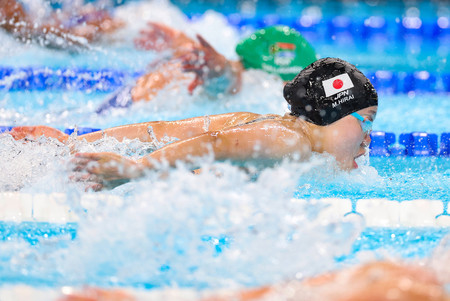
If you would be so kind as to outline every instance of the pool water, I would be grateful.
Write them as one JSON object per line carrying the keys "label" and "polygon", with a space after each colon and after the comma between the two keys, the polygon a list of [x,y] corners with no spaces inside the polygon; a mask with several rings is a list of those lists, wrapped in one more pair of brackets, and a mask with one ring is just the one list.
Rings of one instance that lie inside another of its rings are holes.
{"label": "pool water", "polygon": [[[6,134],[0,136],[0,207],[3,215],[0,224],[0,276],[3,284],[25,284],[37,287],[55,287],[86,284],[113,287],[155,288],[186,287],[198,290],[242,286],[255,286],[294,278],[301,279],[346,264],[380,258],[422,259],[431,257],[435,248],[448,233],[448,208],[450,180],[450,159],[445,156],[419,157],[364,157],[360,159],[360,169],[347,173],[338,170],[333,159],[325,155],[315,156],[308,162],[297,164],[285,162],[252,176],[229,162],[213,162],[209,157],[198,161],[204,172],[193,176],[182,163],[168,173],[149,172],[144,178],[101,193],[85,192],[82,185],[68,180],[68,163],[71,157],[71,148],[45,137],[31,143],[16,142]],[[94,111],[110,92],[93,89],[68,89],[59,87],[14,89],[0,81],[0,126],[44,124],[63,129],[75,126],[101,128],[151,120],[169,120],[236,111],[284,114],[287,110],[280,79],[260,71],[250,70],[245,75],[241,94],[210,99],[197,90],[191,97],[185,89],[174,86],[159,93],[151,103],[140,103],[126,111],[119,110],[106,115],[98,115]],[[448,91],[446,85],[448,47],[440,38],[429,44],[428,39],[395,40],[391,43],[374,45],[372,40],[350,39],[343,34],[327,40],[318,29],[307,34],[321,56],[339,56],[355,64],[368,74],[384,71],[403,72],[410,75],[417,71],[428,71],[436,80],[415,85],[411,91],[393,87],[390,80],[381,87],[378,115],[373,130],[400,134],[418,131],[439,134],[450,132]],[[230,17],[238,11],[238,7],[226,6],[222,14],[210,11],[199,17],[203,3],[188,7],[181,2],[154,1],[148,2],[132,1],[116,7],[116,14],[131,21],[122,32],[88,51],[76,54],[19,44],[1,31],[0,67],[107,70],[124,74],[123,83],[131,83],[158,54],[133,49],[132,39],[148,20],[164,21],[191,34],[199,32],[228,58],[236,58],[234,46],[249,30],[248,26],[230,25]],[[120,142],[107,138],[95,143],[73,142],[80,152],[111,151],[138,158],[160,146],[130,139]],[[442,9],[421,2],[422,17],[435,20]],[[394,20],[409,8],[393,6],[384,16]],[[288,17],[298,10],[295,3],[289,8],[279,4],[276,13]],[[345,3],[337,10],[334,4],[321,12],[328,21],[331,11],[350,12]],[[256,17],[268,15],[264,10],[267,1],[260,1]],[[365,6],[357,8],[369,15],[382,8]],[[304,12],[317,12],[317,5],[300,8]],[[187,18],[179,8],[183,8],[192,20]],[[249,12],[241,7],[242,17]],[[398,78],[402,86],[409,82]]]}
{"label": "pool water", "polygon": [[318,178],[316,173],[299,181],[301,189],[295,193],[297,198],[323,198],[334,197],[356,199],[385,198],[395,201],[404,201],[416,199],[420,199],[441,200],[448,203],[448,188],[450,184],[448,175],[450,168],[450,159],[436,157],[428,158],[401,157],[393,158],[386,158],[372,157],[370,160],[370,165],[375,170],[367,170],[367,172],[360,175],[360,182],[345,184],[348,179],[340,177],[328,177]]}

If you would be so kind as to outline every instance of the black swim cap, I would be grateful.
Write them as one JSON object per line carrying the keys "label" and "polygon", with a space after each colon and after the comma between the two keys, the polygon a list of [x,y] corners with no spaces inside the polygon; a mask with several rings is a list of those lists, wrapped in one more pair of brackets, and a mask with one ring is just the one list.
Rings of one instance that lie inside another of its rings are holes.
{"label": "black swim cap", "polygon": [[291,106],[291,114],[295,116],[303,117],[308,121],[321,126],[330,124],[352,113],[365,108],[378,105],[378,98],[377,93],[367,77],[353,65],[343,60],[336,58],[325,58],[316,61],[305,68],[290,82],[285,85],[284,90],[284,97]]}

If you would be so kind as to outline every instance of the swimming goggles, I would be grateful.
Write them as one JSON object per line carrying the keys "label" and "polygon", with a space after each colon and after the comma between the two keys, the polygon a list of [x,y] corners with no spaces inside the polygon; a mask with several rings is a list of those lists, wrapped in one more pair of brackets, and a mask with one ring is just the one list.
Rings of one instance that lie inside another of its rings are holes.
{"label": "swimming goggles", "polygon": [[351,115],[360,121],[360,125],[363,131],[366,135],[368,135],[370,134],[372,130],[372,126],[373,122],[364,118],[364,117],[359,114],[355,112],[350,114]]}

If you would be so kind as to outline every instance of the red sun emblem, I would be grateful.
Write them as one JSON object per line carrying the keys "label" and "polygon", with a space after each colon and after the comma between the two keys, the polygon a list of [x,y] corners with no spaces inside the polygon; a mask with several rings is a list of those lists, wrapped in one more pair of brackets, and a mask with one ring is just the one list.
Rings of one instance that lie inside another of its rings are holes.
{"label": "red sun emblem", "polygon": [[333,86],[335,89],[339,89],[343,87],[343,81],[339,79],[337,79],[333,81]]}

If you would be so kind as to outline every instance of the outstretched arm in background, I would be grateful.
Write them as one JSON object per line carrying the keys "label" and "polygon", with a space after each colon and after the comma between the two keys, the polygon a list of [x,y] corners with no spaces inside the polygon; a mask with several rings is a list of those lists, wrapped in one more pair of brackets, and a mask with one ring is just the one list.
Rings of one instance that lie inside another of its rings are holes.
{"label": "outstretched arm in background", "polygon": [[133,102],[142,101],[151,101],[157,94],[171,83],[175,81],[179,81],[189,77],[182,72],[182,67],[181,63],[175,60],[171,60],[167,62],[160,65],[155,69],[148,73],[143,75],[137,79],[136,84],[132,87],[131,92],[131,98]]}
{"label": "outstretched arm in background", "polygon": [[[193,73],[195,77],[188,87],[188,90],[191,94],[198,86],[203,85],[207,91],[215,96],[220,93],[225,93],[234,94],[240,91],[241,86],[243,66],[239,61],[232,61],[228,60],[214,49],[204,38],[199,35],[196,36],[197,40],[191,38],[182,32],[162,24],[150,22],[145,30],[141,30],[141,36],[135,40],[136,46],[141,49],[158,51],[173,50],[173,59],[164,65],[162,69],[154,71],[141,77],[133,91],[133,98],[135,101],[143,98],[149,100],[154,96],[156,92],[164,87],[174,78],[183,78],[183,73]],[[145,91],[149,92],[146,96]]]}
{"label": "outstretched arm in background", "polygon": [[198,42],[192,39],[182,32],[166,25],[154,22],[148,22],[146,27],[140,31],[140,36],[134,40],[137,48],[146,50],[150,50],[158,52],[168,51],[172,51],[172,59],[164,63],[157,66],[153,66],[152,70],[148,73],[143,75],[136,81],[136,85],[132,88],[131,93],[133,102],[144,100],[149,101],[161,90],[165,88],[170,83],[175,80],[179,80],[186,77],[183,72],[183,67],[179,58],[186,55],[199,47]]}
{"label": "outstretched arm in background", "polygon": [[[94,41],[100,38],[103,34],[112,32],[122,26],[124,22],[114,19],[106,10],[99,10],[90,4],[83,7],[77,12],[69,14],[65,12],[60,12],[52,14],[45,22],[40,24],[33,20],[18,1],[14,0],[0,0],[0,26],[23,42],[31,40],[35,40],[47,46],[63,48],[69,46],[73,46],[86,47],[88,42]],[[62,38],[63,42],[54,39],[56,38]]]}
{"label": "outstretched arm in background", "polygon": [[102,9],[98,9],[91,4],[86,4],[81,7],[75,12],[60,12],[52,14],[51,23],[49,24],[45,24],[44,27],[50,30],[54,23],[58,24],[61,32],[75,36],[84,38],[89,42],[96,41],[106,34],[112,33],[124,25],[123,21],[115,18],[107,11]]}
{"label": "outstretched arm in background", "polygon": [[206,91],[215,96],[220,93],[235,94],[241,90],[243,66],[239,61],[232,61],[228,60],[214,49],[201,35],[196,35],[200,46],[189,53],[182,57],[183,72],[193,72],[196,76],[193,82],[189,85],[188,90],[191,94],[197,86],[203,85]]}
{"label": "outstretched arm in background", "polygon": [[174,56],[177,57],[181,56],[189,52],[198,47],[198,42],[188,36],[184,33],[178,30],[163,24],[154,22],[148,22],[146,27],[140,31],[140,36],[135,39],[135,46],[140,49],[160,52],[169,50],[172,51]]}

